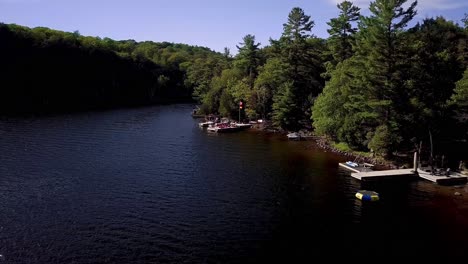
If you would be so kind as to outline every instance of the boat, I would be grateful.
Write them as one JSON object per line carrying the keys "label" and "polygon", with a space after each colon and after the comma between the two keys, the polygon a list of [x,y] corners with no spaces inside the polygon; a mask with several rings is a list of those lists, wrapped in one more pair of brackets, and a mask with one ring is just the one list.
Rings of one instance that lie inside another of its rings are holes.
{"label": "boat", "polygon": [[224,133],[235,132],[243,130],[244,128],[236,126],[236,125],[224,123],[220,123],[222,124],[212,125],[207,128],[207,131],[211,132],[220,133]]}
{"label": "boat", "polygon": [[209,115],[205,117],[205,122],[203,122],[199,123],[199,127],[203,128],[212,126],[220,122],[219,117],[218,117],[214,115]]}
{"label": "boat", "polygon": [[241,129],[242,130],[247,129],[253,126],[252,125],[252,124],[239,123],[235,123],[235,126]]}
{"label": "boat", "polygon": [[358,163],[355,161],[346,161],[348,162],[340,163],[339,164],[340,166],[353,172],[357,172],[355,173],[362,172],[368,172],[373,171],[373,169],[374,165],[369,163]]}
{"label": "boat", "polygon": [[203,122],[199,123],[199,127],[204,128],[204,127],[208,127],[215,124],[215,122],[213,121],[206,121],[208,122]]}
{"label": "boat", "polygon": [[302,137],[298,134],[300,133],[294,132],[290,133],[288,133],[287,136],[288,139],[291,140],[300,140],[301,138]]}

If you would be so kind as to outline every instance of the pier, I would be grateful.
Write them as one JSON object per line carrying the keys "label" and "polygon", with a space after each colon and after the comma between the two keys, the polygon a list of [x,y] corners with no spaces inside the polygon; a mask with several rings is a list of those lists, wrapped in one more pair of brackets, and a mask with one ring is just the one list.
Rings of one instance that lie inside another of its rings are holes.
{"label": "pier", "polygon": [[414,156],[414,167],[410,169],[402,169],[386,170],[376,171],[372,170],[371,164],[358,164],[353,162],[339,163],[340,166],[353,172],[351,174],[352,177],[362,181],[371,180],[382,178],[407,178],[418,177],[438,184],[445,185],[466,184],[468,181],[468,176],[465,175],[458,172],[451,171],[448,169],[444,171],[439,169],[422,168],[418,166],[417,152]]}
{"label": "pier", "polygon": [[460,173],[454,172],[449,172],[448,175],[441,175],[433,174],[429,171],[418,169],[418,176],[423,179],[428,180],[441,185],[451,185],[462,184],[466,184],[468,180],[468,177]]}
{"label": "pier", "polygon": [[394,170],[389,170],[375,171],[359,172],[351,173],[351,176],[359,180],[369,180],[378,178],[393,177],[408,177],[417,176],[415,173],[414,169],[398,169]]}

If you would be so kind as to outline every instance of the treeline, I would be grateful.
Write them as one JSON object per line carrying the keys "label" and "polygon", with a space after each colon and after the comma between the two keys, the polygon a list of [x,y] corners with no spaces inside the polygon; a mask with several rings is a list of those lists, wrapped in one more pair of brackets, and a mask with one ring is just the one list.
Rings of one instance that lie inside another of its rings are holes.
{"label": "treeline", "polygon": [[0,24],[0,114],[23,113],[58,112],[64,111],[150,104],[150,103],[192,99],[193,87],[185,82],[187,71],[198,61],[213,60],[217,62],[225,60],[223,56],[206,48],[171,43],[137,42],[132,40],[116,41],[112,39],[82,36],[79,32],[69,33],[40,27],[32,29],[23,26]]}
{"label": "treeline", "polygon": [[369,5],[370,15],[362,17],[360,9],[347,0],[337,5],[339,15],[328,22],[330,38],[322,39],[313,35],[314,21],[300,8],[293,8],[284,23],[281,37],[261,49],[253,34],[246,35],[237,47],[237,56],[232,56],[227,48],[222,55],[208,49],[183,44],[125,41],[82,36],[78,32],[70,33],[43,28],[30,29],[23,26],[0,24],[0,113],[43,112],[148,104],[170,100],[195,97],[199,102],[201,114],[215,113],[237,119],[239,115],[239,103],[242,102],[241,119],[268,119],[276,126],[288,130],[312,127],[317,133],[356,150],[371,151],[384,155],[415,147],[422,141],[427,143],[430,136],[437,142],[467,142],[468,88],[468,15],[462,20],[463,26],[442,17],[427,18],[411,27],[407,27],[416,15],[417,3],[404,0],[375,0]]}
{"label": "treeline", "polygon": [[315,37],[312,33],[314,21],[299,8],[293,8],[288,17],[281,37],[277,40],[270,39],[268,47],[260,48],[253,35],[246,35],[238,47],[238,54],[221,69],[204,62],[194,71],[189,72],[187,81],[191,82],[202,105],[200,110],[205,113],[217,113],[238,119],[238,102],[243,101],[242,118],[264,118],[272,120],[275,125],[288,130],[294,130],[312,125],[317,133],[356,150],[371,151],[383,155],[390,155],[396,151],[414,149],[423,141],[428,144],[430,136],[437,142],[466,142],[468,135],[467,123],[468,85],[468,17],[463,18],[464,27],[442,17],[428,18],[412,27],[407,27],[416,14],[417,1],[408,4],[406,0],[377,0],[370,3],[370,16],[362,16],[359,8],[348,1],[337,4],[339,15],[328,22],[330,37],[326,40]]}

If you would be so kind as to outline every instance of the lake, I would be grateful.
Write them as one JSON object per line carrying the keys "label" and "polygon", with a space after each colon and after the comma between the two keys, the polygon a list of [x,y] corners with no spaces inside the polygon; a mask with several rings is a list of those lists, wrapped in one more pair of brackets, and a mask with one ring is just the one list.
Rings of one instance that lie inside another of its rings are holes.
{"label": "lake", "polygon": [[[190,116],[193,105],[182,104],[30,118],[0,118],[0,263],[212,263],[309,262],[323,258],[329,260],[374,257],[384,258],[410,255],[431,258],[457,259],[468,257],[468,191],[467,187],[442,187],[420,180],[408,182],[388,181],[365,186],[338,167],[338,163],[347,159],[318,149],[312,141],[290,142],[281,135],[252,130],[229,134],[211,134],[198,127],[198,121]],[[381,201],[365,204],[355,198],[356,191],[365,187],[380,192]],[[462,196],[452,195],[457,190]]]}

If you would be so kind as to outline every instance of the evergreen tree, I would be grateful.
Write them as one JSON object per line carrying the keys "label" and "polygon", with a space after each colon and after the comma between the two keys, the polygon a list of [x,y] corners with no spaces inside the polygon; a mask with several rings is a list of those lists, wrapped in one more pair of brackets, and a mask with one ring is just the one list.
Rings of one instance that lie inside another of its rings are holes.
{"label": "evergreen tree", "polygon": [[353,80],[349,71],[351,61],[344,65],[341,64],[353,55],[352,46],[357,28],[354,28],[351,23],[357,21],[359,17],[359,8],[353,5],[348,0],[336,5],[340,11],[339,17],[331,19],[327,24],[331,27],[328,31],[331,37],[327,40],[331,60],[326,63],[327,72],[323,76],[328,77],[334,76],[326,85],[323,91],[318,97],[312,109],[312,114],[313,124],[318,134],[331,136],[335,139],[341,138],[342,142],[345,140],[341,132],[341,127],[344,123],[348,112],[343,106],[349,102],[350,91],[351,89],[350,84]]}
{"label": "evergreen tree", "polygon": [[234,65],[243,71],[245,76],[248,76],[251,84],[253,84],[253,80],[257,77],[257,68],[260,62],[259,53],[259,49],[260,43],[255,43],[255,36],[249,34],[244,36],[243,40],[240,44],[240,46],[236,45],[238,49],[238,54],[235,61]]}
{"label": "evergreen tree", "polygon": [[294,89],[294,84],[291,82],[286,82],[280,86],[277,93],[274,97],[273,110],[273,122],[275,126],[281,127],[290,130],[295,130],[299,128],[299,122],[298,117],[300,116],[298,112],[299,109],[296,105],[296,96],[293,91]]}
{"label": "evergreen tree", "polygon": [[[289,91],[282,93],[282,97],[290,95],[294,95],[294,103],[289,106],[297,108],[288,110],[288,113],[293,113],[298,116],[290,116],[290,122],[299,122],[304,126],[308,122],[306,121],[310,116],[310,107],[314,98],[320,93],[323,86],[320,74],[322,71],[322,64],[319,56],[320,52],[317,47],[321,47],[315,40],[310,33],[314,23],[304,12],[301,8],[295,7],[289,14],[287,23],[283,24],[283,33],[279,41],[272,41],[272,45],[279,54],[279,58],[282,60],[282,64],[286,66],[285,73],[290,84]],[[273,111],[281,111],[285,109],[276,107]],[[280,113],[273,113],[274,116],[280,116]],[[291,102],[293,99],[291,98],[285,101]],[[300,126],[298,123],[290,126]]]}
{"label": "evergreen tree", "polygon": [[456,82],[456,87],[452,96],[451,97],[450,103],[456,106],[458,110],[463,112],[464,113],[468,114],[468,68],[467,68],[464,73],[463,78]]}
{"label": "evergreen tree", "polygon": [[468,14],[466,13],[465,12],[464,17],[461,21],[463,22],[463,25],[465,29],[468,29]]}
{"label": "evergreen tree", "polygon": [[344,1],[336,6],[340,11],[339,16],[330,20],[327,24],[331,27],[327,30],[330,36],[327,42],[333,59],[332,64],[334,65],[347,59],[351,57],[353,53],[352,49],[352,45],[354,41],[354,35],[357,31],[357,28],[353,27],[352,22],[356,22],[360,16],[360,8],[351,4],[353,3],[348,1]]}
{"label": "evergreen tree", "polygon": [[426,19],[421,23],[419,23],[407,33],[410,33],[407,46],[411,53],[411,66],[406,77],[407,81],[408,92],[410,97],[410,106],[407,110],[408,130],[401,133],[405,138],[415,138],[420,140],[426,136],[429,129],[435,138],[440,138],[447,132],[446,129],[453,121],[451,109],[446,105],[455,88],[455,82],[461,78],[466,66],[464,65],[462,56],[460,56],[459,48],[466,39],[466,34],[463,29],[454,23],[441,17],[436,18]]}
{"label": "evergreen tree", "polygon": [[276,93],[277,95],[278,88],[282,86],[286,82],[287,78],[285,73],[287,66],[280,59],[276,58],[270,58],[260,69],[259,74],[255,81],[254,88],[254,93],[256,97],[257,106],[256,110],[259,115],[263,118],[268,118],[272,111],[273,97]]}
{"label": "evergreen tree", "polygon": [[[377,114],[379,122],[372,132],[368,134],[361,142],[374,142],[369,148],[380,146],[375,151],[384,154],[390,154],[400,142],[400,137],[392,137],[386,138],[386,135],[399,135],[399,129],[403,126],[408,102],[408,97],[404,77],[409,62],[406,55],[405,28],[407,24],[416,14],[417,1],[410,4],[408,8],[402,7],[408,0],[377,0],[370,5],[371,16],[362,18],[360,26],[360,31],[357,35],[356,54],[356,60],[361,70],[356,77],[362,81],[360,85],[363,92],[365,102],[372,108],[372,112]],[[375,137],[384,142],[376,142]],[[377,127],[385,127],[385,129],[377,129]]]}

